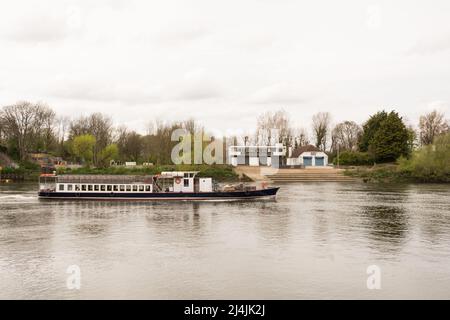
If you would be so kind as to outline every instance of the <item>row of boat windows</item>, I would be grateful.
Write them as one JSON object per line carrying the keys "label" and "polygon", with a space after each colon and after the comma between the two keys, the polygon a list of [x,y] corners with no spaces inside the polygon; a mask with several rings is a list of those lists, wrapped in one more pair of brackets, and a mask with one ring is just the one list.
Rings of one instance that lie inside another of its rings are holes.
{"label": "row of boat windows", "polygon": [[151,185],[94,185],[88,184],[90,185],[80,184],[82,185],[74,184],[75,185],[70,184],[64,185],[66,184],[59,184],[59,191],[107,191],[111,192],[115,191],[119,191],[126,192],[124,191],[143,192],[145,191],[150,192],[151,190]]}

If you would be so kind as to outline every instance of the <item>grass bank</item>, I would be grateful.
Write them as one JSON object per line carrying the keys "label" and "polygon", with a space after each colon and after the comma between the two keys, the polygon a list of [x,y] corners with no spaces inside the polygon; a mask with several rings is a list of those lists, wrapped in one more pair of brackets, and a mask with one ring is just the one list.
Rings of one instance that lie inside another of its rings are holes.
{"label": "grass bank", "polygon": [[450,183],[450,133],[436,137],[432,145],[426,145],[414,151],[409,158],[403,158],[398,159],[395,165],[379,165],[369,168],[361,167],[351,170],[347,170],[347,174],[363,178],[366,181],[393,182],[439,183]]}
{"label": "grass bank", "polygon": [[198,177],[210,177],[217,181],[239,181],[239,176],[234,171],[232,166],[226,165],[154,165],[156,166],[144,167],[133,167],[129,168],[125,167],[114,167],[102,168],[84,167],[72,170],[65,168],[58,169],[57,174],[76,174],[121,175],[152,175],[157,174],[163,171],[199,171]]}
{"label": "grass bank", "polygon": [[450,173],[443,174],[424,170],[423,171],[409,170],[401,165],[393,164],[389,165],[379,165],[371,167],[355,167],[346,169],[344,174],[349,176],[361,178],[364,182],[387,183],[450,183]]}

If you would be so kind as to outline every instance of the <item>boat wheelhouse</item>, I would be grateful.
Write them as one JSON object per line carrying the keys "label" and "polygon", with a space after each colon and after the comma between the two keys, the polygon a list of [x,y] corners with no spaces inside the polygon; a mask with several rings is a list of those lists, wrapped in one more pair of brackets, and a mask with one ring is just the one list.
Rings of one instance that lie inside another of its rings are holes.
{"label": "boat wheelhouse", "polygon": [[253,186],[246,186],[240,185],[221,189],[217,184],[213,183],[212,178],[204,177],[197,177],[198,171],[174,171],[172,172],[163,172],[159,175],[147,176],[123,175],[64,175],[44,174],[40,176],[39,187],[39,197],[46,199],[86,199],[99,200],[103,199],[132,200],[162,200],[166,199],[183,200],[197,200],[220,199],[225,200],[247,198],[274,197],[279,188],[263,188],[258,190]]}

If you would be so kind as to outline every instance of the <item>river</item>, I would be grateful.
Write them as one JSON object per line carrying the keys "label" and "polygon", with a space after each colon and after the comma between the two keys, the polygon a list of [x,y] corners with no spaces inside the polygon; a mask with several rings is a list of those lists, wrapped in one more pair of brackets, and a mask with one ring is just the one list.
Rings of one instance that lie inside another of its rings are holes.
{"label": "river", "polygon": [[[37,198],[35,184],[0,184],[0,298],[27,299],[89,299],[93,298],[160,299],[358,299],[428,298],[450,299],[450,185],[376,185],[357,183],[282,184],[277,201],[223,202],[144,202],[130,203],[42,201]],[[78,267],[80,289],[67,286],[69,265]],[[376,267],[376,288],[367,283],[372,274],[366,273]]]}

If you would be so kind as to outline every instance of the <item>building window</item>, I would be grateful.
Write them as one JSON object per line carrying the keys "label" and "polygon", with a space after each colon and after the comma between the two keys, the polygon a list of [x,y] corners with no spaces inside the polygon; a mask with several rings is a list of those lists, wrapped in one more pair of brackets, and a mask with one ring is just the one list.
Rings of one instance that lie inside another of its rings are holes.
{"label": "building window", "polygon": [[64,186],[65,185],[61,184],[59,186],[59,191],[64,191]]}
{"label": "building window", "polygon": [[70,184],[67,186],[67,189],[68,191],[72,191],[73,186]]}
{"label": "building window", "polygon": [[125,191],[125,186],[124,185],[120,185],[120,190],[121,192]]}
{"label": "building window", "polygon": [[131,191],[131,185],[126,185],[126,190],[127,192]]}
{"label": "building window", "polygon": [[112,191],[112,185],[107,185],[107,191]]}
{"label": "building window", "polygon": [[184,178],[188,178],[189,177],[189,173],[184,173]]}
{"label": "building window", "polygon": [[150,185],[146,185],[145,188],[146,191],[149,192],[151,191],[151,186]]}
{"label": "building window", "polygon": [[99,191],[99,185],[94,185],[94,191]]}
{"label": "building window", "polygon": [[100,189],[101,191],[105,191],[106,190],[106,186],[105,185],[101,185]]}
{"label": "building window", "polygon": [[118,185],[114,185],[113,188],[114,191],[118,191]]}
{"label": "building window", "polygon": [[184,187],[189,187],[189,179],[184,179]]}
{"label": "building window", "polygon": [[93,191],[93,186],[92,185],[88,185],[88,191]]}
{"label": "building window", "polygon": [[86,191],[86,185],[82,185],[81,188],[82,191]]}

